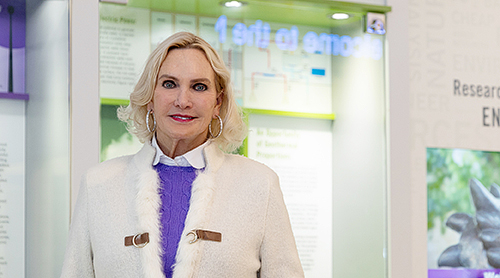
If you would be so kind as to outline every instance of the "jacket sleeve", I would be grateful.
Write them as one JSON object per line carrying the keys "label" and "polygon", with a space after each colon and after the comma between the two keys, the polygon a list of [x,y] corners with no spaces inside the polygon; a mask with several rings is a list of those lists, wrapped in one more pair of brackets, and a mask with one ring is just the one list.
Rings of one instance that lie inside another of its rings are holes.
{"label": "jacket sleeve", "polygon": [[88,206],[88,198],[87,185],[84,178],[84,180],[81,184],[70,227],[69,235],[61,277],[65,278],[70,277],[80,277],[85,278],[90,277],[94,277],[93,259],[92,252],[89,229],[87,204]]}
{"label": "jacket sleeve", "polygon": [[264,236],[260,252],[261,260],[260,278],[277,277],[284,277],[289,278],[304,277],[303,270],[299,259],[295,241],[292,230],[288,214],[279,185],[277,176],[275,176],[275,180],[271,183],[270,188]]}

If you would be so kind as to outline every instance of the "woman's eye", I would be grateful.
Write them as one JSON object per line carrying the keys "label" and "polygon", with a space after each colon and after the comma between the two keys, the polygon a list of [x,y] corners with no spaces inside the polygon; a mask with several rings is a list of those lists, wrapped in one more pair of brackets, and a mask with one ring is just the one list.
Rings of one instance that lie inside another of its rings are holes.
{"label": "woman's eye", "polygon": [[199,83],[197,84],[196,84],[192,87],[197,91],[203,91],[207,90],[207,86],[203,84]]}
{"label": "woman's eye", "polygon": [[168,81],[164,81],[162,85],[165,88],[170,89],[175,87],[175,83],[172,81],[170,80],[166,80]]}

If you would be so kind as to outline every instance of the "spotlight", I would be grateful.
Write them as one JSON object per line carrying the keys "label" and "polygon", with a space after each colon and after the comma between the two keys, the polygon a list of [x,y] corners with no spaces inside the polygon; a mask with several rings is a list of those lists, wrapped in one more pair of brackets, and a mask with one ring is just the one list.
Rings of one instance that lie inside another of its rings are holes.
{"label": "spotlight", "polygon": [[221,2],[220,4],[226,7],[231,8],[238,8],[243,6],[247,4],[246,2],[238,1],[233,1],[235,0],[231,1]]}
{"label": "spotlight", "polygon": [[331,18],[337,20],[342,20],[347,19],[351,16],[349,14],[345,13],[335,13],[331,15]]}

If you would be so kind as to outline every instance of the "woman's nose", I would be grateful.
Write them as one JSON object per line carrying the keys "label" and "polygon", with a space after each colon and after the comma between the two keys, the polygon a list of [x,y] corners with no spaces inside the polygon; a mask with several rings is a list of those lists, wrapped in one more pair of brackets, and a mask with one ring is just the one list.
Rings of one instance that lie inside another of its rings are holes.
{"label": "woman's nose", "polygon": [[181,88],[178,93],[174,105],[182,109],[185,109],[191,107],[192,104],[191,99],[191,94],[189,91],[189,89],[183,88]]}

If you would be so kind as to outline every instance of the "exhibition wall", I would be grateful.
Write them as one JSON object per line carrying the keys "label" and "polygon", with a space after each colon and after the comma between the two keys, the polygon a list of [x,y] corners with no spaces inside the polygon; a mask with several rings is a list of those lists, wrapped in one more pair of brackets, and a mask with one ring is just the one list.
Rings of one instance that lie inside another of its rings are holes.
{"label": "exhibition wall", "polygon": [[0,5],[0,25],[2,29],[0,36],[0,87],[0,263],[0,277],[55,277],[60,273],[69,223],[69,211],[70,174],[69,131],[70,121],[69,100],[68,1],[21,1],[1,0]]}
{"label": "exhibition wall", "polygon": [[0,24],[2,31],[0,38],[0,149],[0,277],[13,276],[18,273],[24,276],[25,262],[24,258],[25,252],[25,175],[26,131],[25,102],[29,97],[25,88],[26,10],[24,3],[13,3],[7,7],[5,1],[0,1],[0,5],[5,7],[2,13],[0,9]]}
{"label": "exhibition wall", "polygon": [[42,275],[49,277],[59,272],[64,247],[57,243],[61,240],[65,241],[69,222],[69,148],[68,128],[69,124],[68,97],[68,7],[66,2],[20,1],[8,1],[4,0],[0,2],[1,9],[0,24],[7,32],[2,32],[0,52],[2,62],[0,84],[0,191],[1,196],[0,214],[1,244],[0,277],[18,277]]}
{"label": "exhibition wall", "polygon": [[398,25],[391,29],[406,37],[406,43],[399,43],[389,35],[391,58],[406,61],[390,71],[391,85],[390,96],[397,95],[396,88],[403,92],[408,92],[407,97],[400,97],[398,104],[410,112],[401,116],[409,119],[405,122],[391,122],[391,129],[400,128],[391,135],[391,141],[399,142],[398,148],[390,149],[401,154],[391,161],[391,172],[396,162],[408,165],[408,170],[400,168],[407,178],[399,183],[391,183],[391,258],[391,273],[395,277],[495,277],[499,274],[495,245],[499,228],[496,221],[498,197],[496,184],[500,183],[498,173],[499,132],[498,89],[498,67],[499,23],[496,15],[500,9],[498,1],[410,1],[402,4],[394,2],[393,11],[399,10]]}
{"label": "exhibition wall", "polygon": [[[99,130],[98,73],[98,58],[97,38],[92,50],[92,41],[88,36],[98,38],[98,3],[94,3],[95,8],[92,14],[92,1],[75,1],[1,0],[0,5],[0,24],[3,31],[12,28],[12,32],[1,32],[0,55],[0,158],[0,240],[0,277],[59,277],[61,271],[70,220],[71,184],[78,183],[84,171],[98,162],[98,152],[92,153],[89,149],[98,149]],[[91,22],[95,22],[95,33],[92,33]],[[19,36],[23,36],[22,45],[18,44]],[[9,56],[10,48],[13,54],[11,64]],[[9,34],[14,36],[9,47]],[[19,15],[23,15],[21,29]],[[13,71],[12,80],[9,73]]]}
{"label": "exhibition wall", "polygon": [[[26,76],[24,100],[0,100],[18,116],[16,126],[25,126],[27,130],[15,132],[21,138],[14,142],[25,147],[24,157],[25,185],[25,239],[15,241],[26,245],[23,267],[27,277],[59,277],[72,208],[77,197],[81,175],[91,166],[102,160],[124,154],[122,145],[111,143],[116,134],[123,136],[123,126],[114,131],[117,122],[113,115],[117,105],[125,104],[130,86],[151,47],[182,24],[204,37],[217,47],[226,58],[233,57],[232,68],[239,103],[248,115],[250,134],[242,153],[267,164],[279,174],[307,277],[322,277],[387,276],[387,138],[386,133],[387,107],[386,40],[384,35],[365,33],[364,16],[368,10],[383,14],[391,10],[382,3],[356,4],[341,2],[305,1],[285,6],[278,1],[258,2],[263,8],[287,10],[281,13],[240,13],[221,10],[220,6],[211,5],[215,10],[214,14],[186,11],[190,5],[167,9],[140,4],[141,1],[129,1],[132,17],[139,15],[136,28],[125,28],[126,36],[136,36],[141,45],[131,40],[131,48],[114,58],[135,52],[126,61],[134,63],[128,81],[113,80],[116,76],[106,76],[106,55],[103,43],[113,44],[113,22],[102,18],[113,19],[113,12],[120,16],[126,6],[82,0],[68,1],[26,1]],[[239,45],[231,35],[234,26],[259,26],[259,21],[270,26],[270,47]],[[332,35],[344,42],[343,49],[313,48],[303,38],[319,39],[322,34]],[[351,13],[355,17],[342,23],[332,21],[325,16],[336,8]],[[221,41],[214,24],[225,19],[220,16],[226,15],[227,42]],[[127,137],[124,148],[138,148],[137,142]],[[148,28],[147,39],[142,40],[140,28]],[[282,44],[274,43],[280,28],[282,37]],[[110,86],[114,81],[128,85],[123,87]],[[0,136],[0,158],[5,151],[1,147],[4,138]],[[0,109],[2,117],[11,114],[5,109]],[[251,63],[257,56],[263,63]],[[172,24],[164,24],[170,17]]]}
{"label": "exhibition wall", "polygon": [[[485,207],[498,202],[494,192],[481,192],[482,197],[477,196],[476,187],[494,191],[493,183],[500,183],[498,172],[499,162],[495,157],[500,150],[499,107],[500,99],[498,62],[500,58],[497,49],[500,44],[498,12],[500,5],[497,1],[461,1],[459,5],[453,1],[436,1],[419,4],[410,2],[409,9],[410,60],[411,132],[411,185],[413,189],[412,206],[415,211],[411,223],[415,228],[412,236],[414,244],[427,239],[427,244],[415,245],[412,254],[427,254],[427,260],[414,261],[415,277],[426,274],[424,270],[428,268],[428,277],[443,277],[449,272],[459,275],[465,272],[470,278],[500,272],[489,268],[500,268],[496,262],[495,239],[499,226],[494,219],[498,211],[485,211]],[[481,246],[473,247],[459,238],[468,232],[464,229],[458,229],[451,224],[456,217],[455,213],[469,216],[471,228],[477,229],[477,234],[468,239]],[[460,255],[460,264],[452,266],[450,270],[438,270],[438,265],[450,267],[450,263],[443,257]],[[457,254],[445,249],[455,246],[471,251]],[[491,234],[493,244],[487,237]],[[417,22],[427,22],[423,26]]]}

